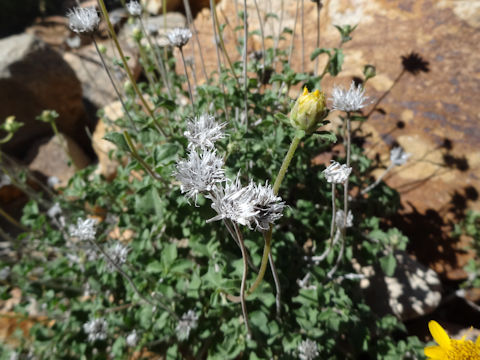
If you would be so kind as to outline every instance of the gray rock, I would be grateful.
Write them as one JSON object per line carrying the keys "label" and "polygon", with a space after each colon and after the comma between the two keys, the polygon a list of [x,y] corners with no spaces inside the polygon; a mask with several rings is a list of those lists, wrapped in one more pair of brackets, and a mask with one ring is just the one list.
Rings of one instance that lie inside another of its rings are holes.
{"label": "gray rock", "polygon": [[365,296],[367,302],[374,312],[381,316],[389,314],[394,315],[403,321],[414,319],[433,312],[439,305],[442,297],[441,293],[442,289],[440,279],[436,273],[410,257],[405,251],[395,251],[395,257],[397,261],[397,266],[393,276],[391,277],[386,276],[379,267],[367,266],[361,266],[357,263],[353,264],[357,272],[365,276],[360,282],[360,286]]}
{"label": "gray rock", "polygon": [[26,145],[34,138],[51,133],[50,126],[34,119],[45,109],[57,111],[60,115],[56,122],[61,132],[73,136],[83,131],[85,110],[82,100],[82,91],[80,83],[71,67],[62,59],[61,55],[37,38],[28,34],[22,34],[13,36],[0,40],[0,104],[0,121],[11,115],[15,115],[17,120],[23,122],[24,126],[17,132],[12,140],[6,144],[2,145],[2,150],[18,155],[23,155]]}

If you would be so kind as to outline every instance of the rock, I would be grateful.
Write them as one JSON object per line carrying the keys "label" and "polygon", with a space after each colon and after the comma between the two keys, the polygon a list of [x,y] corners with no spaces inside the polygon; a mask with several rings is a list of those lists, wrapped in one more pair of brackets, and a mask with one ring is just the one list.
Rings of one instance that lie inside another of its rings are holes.
{"label": "rock", "polygon": [[[362,78],[363,67],[367,64],[375,65],[378,75],[366,84],[367,94],[380,103],[373,112],[373,104],[364,110],[370,116],[362,128],[367,141],[366,146],[372,158],[380,156],[388,166],[389,149],[397,143],[413,156],[406,165],[395,169],[385,180],[387,184],[399,190],[404,208],[393,224],[405,231],[411,240],[410,246],[420,262],[430,265],[449,279],[456,280],[467,277],[462,267],[472,254],[463,254],[468,240],[457,241],[449,236],[455,224],[462,220],[469,209],[480,210],[480,178],[477,173],[480,166],[480,115],[478,99],[471,94],[478,92],[478,54],[473,50],[480,41],[479,4],[451,0],[390,0],[345,0],[341,1],[323,1],[321,12],[320,47],[338,47],[340,36],[334,25],[359,24],[352,34],[353,40],[344,45],[345,62],[340,76],[336,78],[327,75],[321,85],[329,97],[335,83],[348,86],[353,77]],[[195,19],[208,74],[216,70],[216,57],[210,13],[205,8]],[[233,62],[241,59],[236,47],[234,28],[242,23],[236,18],[235,2],[223,0],[218,5],[219,20],[223,24],[227,18],[229,23],[223,32],[228,54]],[[308,57],[316,46],[316,3],[304,1],[305,71],[313,71],[314,65]],[[279,15],[284,4],[283,27],[294,28],[296,1],[273,0],[260,5],[262,16],[269,12]],[[291,67],[295,71],[302,70],[300,15],[297,23]],[[253,0],[248,0],[249,31],[260,30]],[[269,16],[264,25],[266,35],[278,34],[278,19]],[[251,36],[248,42],[248,53],[261,49],[259,36]],[[279,42],[279,48],[286,49],[290,44],[290,36],[284,33],[285,39]],[[199,57],[195,57],[195,69],[202,69]],[[321,55],[319,69],[323,69],[326,55]],[[190,54],[193,41],[184,48],[185,53]],[[331,112],[328,118],[334,122],[338,112]],[[197,70],[197,77],[202,80],[202,71]],[[244,10],[240,1],[237,8]]]}
{"label": "rock", "polygon": [[[69,180],[75,173],[76,169],[82,169],[90,164],[90,160],[79,146],[70,138],[64,135],[60,135],[60,138],[56,136],[41,139],[32,145],[27,156],[28,170],[37,172],[47,178],[56,177],[59,181],[59,186],[66,186]],[[71,159],[74,165],[69,164]],[[67,149],[69,156],[65,153]]]}
{"label": "rock", "polygon": [[388,314],[394,315],[403,321],[410,320],[426,315],[434,311],[439,305],[442,297],[441,293],[442,289],[439,277],[433,270],[429,269],[417,261],[410,258],[408,254],[402,251],[396,251],[395,256],[397,263],[396,269],[392,277],[385,276],[380,267],[366,266],[361,266],[357,263],[353,264],[357,272],[366,277],[360,281],[360,286],[365,295],[366,301],[375,313],[380,316]]}
{"label": "rock", "polygon": [[[75,72],[76,76],[80,79],[84,98],[98,108],[101,108],[118,99],[111,82],[102,64],[98,54],[93,44],[90,44],[64,53],[63,58],[71,67]],[[104,45],[107,49],[105,59],[110,68],[112,75],[116,80],[117,86],[121,94],[123,91],[123,83],[127,79],[125,71],[118,67],[112,64],[112,59],[119,57],[112,54],[117,54],[116,50],[114,51],[112,42],[107,42],[99,41],[99,45]],[[125,55],[129,58],[128,63],[131,70],[135,78],[138,78],[141,72],[141,66],[139,60],[138,50],[122,40],[121,45]]]}
{"label": "rock", "polygon": [[[0,40],[0,47],[2,51],[0,57],[0,119],[4,120],[7,116],[15,115],[17,120],[24,123],[23,127],[16,133],[12,140],[2,146],[2,150],[15,155],[23,155],[27,144],[36,138],[48,135],[51,131],[50,126],[34,119],[45,109],[56,110],[59,114],[57,125],[62,133],[79,138],[79,134],[85,133],[83,124],[84,110],[81,85],[74,72],[58,53],[32,35],[22,34]],[[83,139],[88,139],[85,134]]]}
{"label": "rock", "polygon": [[111,125],[107,125],[104,118],[108,119],[109,123],[112,123],[123,115],[123,109],[120,101],[116,101],[103,108],[104,115],[98,122],[92,137],[92,145],[98,159],[97,173],[101,174],[110,182],[116,175],[119,163],[114,156],[110,156],[110,152],[115,150],[116,147],[113,143],[103,139],[107,132],[114,131]]}
{"label": "rock", "polygon": [[[163,0],[141,0],[141,2],[144,7],[150,14],[154,15],[158,15],[163,13]],[[202,8],[209,7],[209,0],[189,0],[191,10],[194,15],[202,9]],[[167,12],[177,11],[184,10],[184,5],[183,0],[167,0]],[[215,2],[219,3],[219,0],[215,0]]]}

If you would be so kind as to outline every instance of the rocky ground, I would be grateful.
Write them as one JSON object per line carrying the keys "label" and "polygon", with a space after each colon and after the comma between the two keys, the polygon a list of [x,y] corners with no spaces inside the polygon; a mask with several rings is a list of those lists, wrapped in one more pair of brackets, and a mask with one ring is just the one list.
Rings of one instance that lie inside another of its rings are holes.
{"label": "rocky ground", "polygon": [[[361,77],[364,64],[373,64],[378,75],[368,83],[367,92],[375,102],[362,128],[364,141],[371,157],[387,163],[389,150],[396,143],[412,154],[410,162],[393,173],[384,180],[400,192],[403,210],[388,221],[399,228],[410,238],[409,254],[396,254],[401,265],[392,279],[370,277],[375,292],[370,295],[380,312],[391,312],[406,321],[412,332],[424,335],[428,318],[443,319],[451,333],[460,333],[462,328],[480,323],[480,290],[467,293],[465,298],[452,296],[452,290],[468,276],[462,268],[473,255],[468,249],[470,238],[452,239],[451,233],[455,225],[464,218],[469,209],[480,210],[478,195],[480,187],[480,102],[480,55],[474,50],[480,42],[480,3],[450,0],[326,0],[320,13],[320,47],[338,46],[339,36],[333,25],[359,24],[353,35],[353,40],[344,46],[346,62],[340,78],[325,78],[324,89],[328,94],[334,83],[348,85],[352,78]],[[58,125],[79,169],[96,162],[100,171],[108,178],[114,176],[115,167],[106,156],[110,145],[101,139],[106,130],[104,122],[97,122],[96,111],[105,108],[106,116],[114,120],[120,110],[114,93],[92,45],[69,32],[65,17],[55,16],[39,20],[22,33],[0,39],[0,120],[13,114],[26,125],[2,150],[33,171],[44,181],[55,176],[65,185],[73,171],[47,125],[34,120],[43,109],[55,109],[59,114]],[[316,46],[317,11],[315,2],[306,1],[297,21],[292,69],[314,71],[314,63],[309,61],[309,55]],[[208,74],[217,68],[208,1],[191,1]],[[218,1],[220,23],[226,22],[225,42],[228,52],[236,55],[234,29],[237,24],[235,1]],[[137,52],[128,39],[127,15],[118,8],[112,14],[136,76],[142,76]],[[273,13],[279,15],[284,6],[283,27],[294,27],[296,1],[271,0],[260,3],[262,14]],[[0,186],[0,203],[16,216],[25,200],[11,185]],[[182,0],[168,1],[166,20],[168,29],[186,26]],[[148,22],[164,24],[160,0],[145,0],[146,9],[150,12]],[[259,29],[254,2],[248,0],[249,30]],[[278,20],[269,16],[263,27],[267,36],[278,32]],[[249,53],[262,49],[259,37],[249,40]],[[100,31],[100,42],[113,52],[104,28]],[[187,54],[197,51],[191,43],[184,49]],[[286,49],[291,42],[287,38],[278,44]],[[195,56],[195,68],[200,69],[199,57]],[[389,299],[386,303],[378,303],[378,298]],[[306,55],[302,65],[302,46]],[[299,32],[303,22],[304,38]],[[375,269],[363,269],[372,275]]]}

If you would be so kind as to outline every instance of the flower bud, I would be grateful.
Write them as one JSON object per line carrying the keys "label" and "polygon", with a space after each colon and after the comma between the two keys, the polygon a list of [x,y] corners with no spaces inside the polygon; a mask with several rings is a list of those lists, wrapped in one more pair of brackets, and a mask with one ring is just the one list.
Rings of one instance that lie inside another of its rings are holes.
{"label": "flower bud", "polygon": [[323,120],[327,113],[326,108],[326,102],[324,93],[319,91],[318,89],[311,93],[309,93],[307,88],[305,87],[302,95],[298,98],[291,111],[290,116],[290,122],[296,129],[305,131],[305,133],[310,134],[314,132],[318,126],[319,123]]}
{"label": "flower bud", "polygon": [[5,122],[2,127],[6,132],[11,133],[15,133],[22,125],[23,127],[23,123],[17,122],[15,120],[15,116],[9,116],[5,121]]}

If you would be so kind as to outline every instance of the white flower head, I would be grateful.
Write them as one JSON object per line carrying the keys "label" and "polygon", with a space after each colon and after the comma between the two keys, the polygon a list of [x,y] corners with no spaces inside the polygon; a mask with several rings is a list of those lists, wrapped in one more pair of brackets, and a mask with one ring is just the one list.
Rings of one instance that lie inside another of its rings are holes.
{"label": "white flower head", "polygon": [[0,188],[4,186],[12,185],[11,184],[11,180],[10,176],[6,174],[2,174],[0,177]]}
{"label": "white flower head", "polygon": [[327,182],[337,184],[343,184],[348,178],[353,168],[348,167],[344,164],[340,164],[337,162],[332,160],[332,162],[323,172]]}
{"label": "white flower head", "polygon": [[62,210],[59,203],[58,202],[48,209],[47,214],[51,219],[55,219],[57,216],[62,214]]}
{"label": "white flower head", "polygon": [[140,3],[134,0],[126,4],[127,11],[128,11],[131,16],[140,16],[142,12],[142,7]]}
{"label": "white flower head", "polygon": [[318,350],[318,346],[316,342],[309,339],[302,341],[298,347],[299,357],[300,360],[312,360],[316,358],[319,354]]}
{"label": "white flower head", "polygon": [[192,32],[187,28],[175,28],[167,34],[167,37],[171,45],[177,47],[181,48],[186,45],[192,36]]}
{"label": "white flower head", "polygon": [[191,329],[192,330],[198,327],[198,317],[193,310],[189,310],[188,312],[183,314],[176,327],[176,332],[177,338],[181,341],[187,340],[189,337]]}
{"label": "white flower head", "polygon": [[100,22],[100,19],[97,12],[95,8],[91,7],[79,8],[81,7],[76,7],[72,10],[68,10],[67,16],[69,21],[69,26],[71,30],[77,33],[92,33],[97,29]]}
{"label": "white flower head", "polygon": [[224,164],[223,159],[217,156],[215,150],[206,150],[200,154],[195,151],[195,149],[192,149],[189,154],[187,160],[181,160],[177,163],[176,170],[174,174],[179,182],[181,183],[181,191],[186,194],[187,199],[195,198],[196,203],[198,194],[212,191],[218,183],[225,181],[225,175],[223,167]]}
{"label": "white flower head", "polygon": [[395,166],[400,166],[405,164],[411,155],[412,154],[406,153],[405,153],[403,149],[400,147],[396,147],[390,150],[390,157],[391,163]]}
{"label": "white flower head", "polygon": [[197,147],[203,150],[214,148],[214,143],[219,140],[225,137],[224,130],[226,123],[220,123],[216,122],[215,117],[208,114],[203,114],[194,118],[187,122],[187,131],[184,132],[185,137],[189,140],[188,148]]}
{"label": "white flower head", "polygon": [[96,226],[98,222],[96,219],[88,218],[84,220],[78,217],[76,226],[70,226],[69,230],[70,236],[74,237],[78,237],[82,241],[89,240],[93,241],[95,238],[96,230]]}
{"label": "white flower head", "polygon": [[[344,229],[345,227],[345,214],[343,210],[339,210],[336,212],[335,221],[336,225],[338,229]],[[354,226],[353,225],[353,215],[351,211],[349,209],[348,214],[346,221],[346,228]]]}
{"label": "white flower head", "polygon": [[84,332],[88,335],[88,341],[92,343],[96,341],[97,340],[105,340],[107,337],[107,323],[105,319],[103,318],[99,318],[91,320],[83,325]]}
{"label": "white flower head", "polygon": [[126,342],[127,346],[131,347],[135,347],[137,345],[139,338],[138,340],[138,335],[135,329],[126,337]]}
{"label": "white flower head", "polygon": [[51,188],[55,188],[60,182],[59,178],[55,176],[49,176],[47,180],[47,185]]}
{"label": "white flower head", "polygon": [[[125,246],[120,243],[117,243],[110,247],[110,248],[107,253],[110,258],[115,265],[121,266],[126,262],[129,250],[130,249],[126,246]],[[115,267],[108,260],[107,262],[107,269],[111,272],[115,271]]]}
{"label": "white flower head", "polygon": [[333,97],[329,100],[333,100],[333,109],[348,112],[357,111],[366,106],[368,97],[364,96],[365,90],[360,83],[357,88],[353,80],[349,89],[345,91],[343,87],[335,86],[332,92]]}
{"label": "white flower head", "polygon": [[282,199],[274,194],[271,185],[257,185],[252,182],[247,187],[242,187],[238,176],[234,181],[227,181],[224,188],[217,188],[212,195],[207,196],[213,201],[211,207],[219,214],[206,222],[209,222],[224,219],[229,219],[237,223],[259,231],[266,231],[272,223],[281,217],[285,204]]}

